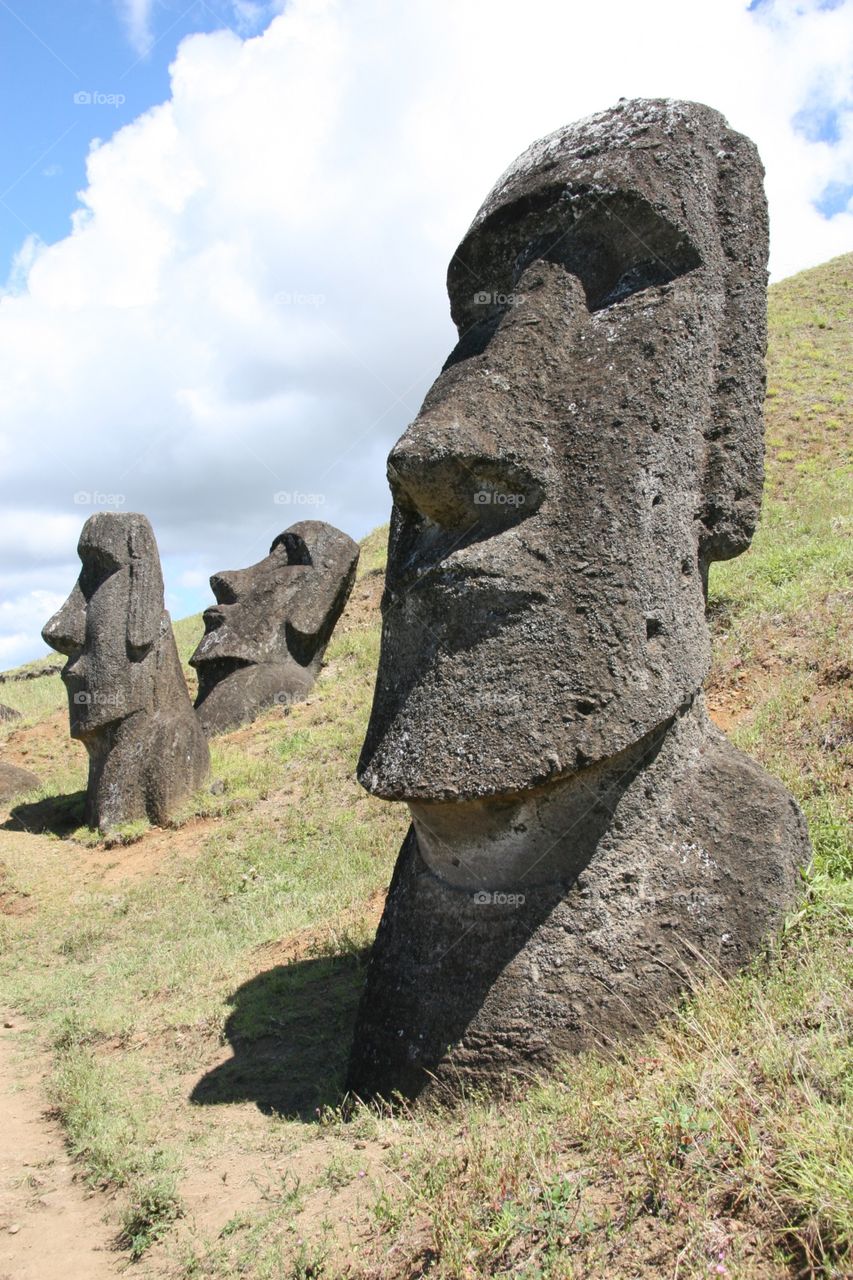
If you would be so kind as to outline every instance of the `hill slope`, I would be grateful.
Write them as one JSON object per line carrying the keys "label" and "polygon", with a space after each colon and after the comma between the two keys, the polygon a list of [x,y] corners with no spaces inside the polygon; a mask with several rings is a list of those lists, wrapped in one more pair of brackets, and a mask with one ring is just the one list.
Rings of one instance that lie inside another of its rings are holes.
{"label": "hill slope", "polygon": [[[815,851],[802,902],[778,947],[733,984],[708,983],[669,1025],[611,1059],[576,1059],[553,1081],[521,1089],[511,1107],[471,1099],[454,1115],[341,1109],[341,1077],[366,954],[407,818],[400,808],[371,799],[352,780],[367,716],[378,649],[383,530],[367,539],[360,576],[312,698],[285,715],[278,711],[214,744],[214,775],[224,786],[197,796],[173,831],[134,828],[107,842],[79,829],[85,757],[68,739],[59,677],[5,683],[0,696],[26,716],[0,729],[0,757],[35,769],[46,785],[13,809],[0,834],[0,976],[5,1003],[29,1019],[21,1071],[48,1068],[51,1097],[81,1169],[93,1183],[119,1192],[110,1210],[144,1277],[408,1276],[752,1277],[843,1276],[851,1271],[850,889],[853,861],[846,839],[851,741],[850,385],[853,254],[774,286],[771,295],[766,497],[761,528],[748,555],[714,570],[709,596],[716,651],[708,698],[717,721],[793,790],[809,815]],[[201,627],[197,618],[176,627],[185,660]]]}

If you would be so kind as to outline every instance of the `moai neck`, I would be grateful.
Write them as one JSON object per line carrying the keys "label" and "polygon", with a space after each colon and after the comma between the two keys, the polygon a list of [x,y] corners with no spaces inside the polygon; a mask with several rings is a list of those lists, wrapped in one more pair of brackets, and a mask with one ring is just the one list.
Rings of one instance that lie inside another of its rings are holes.
{"label": "moai neck", "polygon": [[625,751],[579,772],[526,792],[457,803],[410,803],[410,808],[421,857],[432,872],[451,886],[466,890],[520,892],[559,882],[571,883],[594,857],[597,847],[606,835],[610,843],[619,836],[618,801],[640,772],[648,777],[649,818],[662,800],[664,778],[658,779],[657,757],[693,747],[712,730],[701,692],[676,715]]}

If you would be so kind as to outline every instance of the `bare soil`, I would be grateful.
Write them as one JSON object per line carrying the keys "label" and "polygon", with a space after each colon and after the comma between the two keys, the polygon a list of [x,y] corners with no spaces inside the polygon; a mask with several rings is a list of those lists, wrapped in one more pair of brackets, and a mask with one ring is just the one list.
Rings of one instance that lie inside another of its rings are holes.
{"label": "bare soil", "polygon": [[25,1029],[17,1020],[7,1017],[0,1031],[0,1280],[115,1280],[127,1267],[127,1259],[115,1246],[116,1228],[108,1223],[110,1203],[103,1195],[86,1189],[75,1177],[75,1167],[66,1150],[60,1126],[49,1117],[40,1071],[29,1061],[19,1062],[15,1043]]}

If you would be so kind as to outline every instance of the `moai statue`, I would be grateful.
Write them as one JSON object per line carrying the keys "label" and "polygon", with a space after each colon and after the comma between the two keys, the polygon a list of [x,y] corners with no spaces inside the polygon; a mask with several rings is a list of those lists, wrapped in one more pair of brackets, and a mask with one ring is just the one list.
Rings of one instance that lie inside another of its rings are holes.
{"label": "moai statue", "polygon": [[305,697],[313,685],[321,665],[323,654],[352,588],[359,557],[359,546],[347,535],[322,521],[299,522],[276,537],[266,558],[247,569],[217,573],[209,580],[218,604],[204,612],[205,633],[190,661],[198,673],[199,689],[195,705],[204,730],[209,736],[227,731],[254,719],[262,710],[278,703],[286,706]]}
{"label": "moai statue", "polygon": [[189,794],[203,783],[209,771],[209,749],[189,699],[164,598],[164,588],[157,546],[149,520],[138,513],[99,512],[87,519],[77,547],[83,568],[67,601],[41,632],[46,643],[69,658],[61,673],[68,695],[72,737],[82,740],[90,757],[85,819],[89,825],[105,830],[144,817],[163,825]]}
{"label": "moai statue", "polygon": [[358,777],[377,797],[408,802],[412,817],[375,942],[352,1053],[348,1086],[359,1095],[419,1092],[426,1084],[499,1083],[571,1052],[611,1043],[650,1024],[695,978],[741,965],[791,906],[809,846],[802,817],[786,788],[733,746],[709,721],[701,688],[711,661],[705,610],[708,565],[746,550],[757,522],[762,484],[767,218],[757,149],[709,107],[677,101],[630,100],[535,143],[498,181],[451,261],[447,285],[460,338],[415,420],[389,455],[393,500],[380,667]]}

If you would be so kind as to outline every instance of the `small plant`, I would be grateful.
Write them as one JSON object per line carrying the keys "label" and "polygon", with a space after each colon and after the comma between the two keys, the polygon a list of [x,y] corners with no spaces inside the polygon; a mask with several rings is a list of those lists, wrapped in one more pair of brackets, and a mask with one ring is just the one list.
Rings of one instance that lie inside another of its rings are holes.
{"label": "small plant", "polygon": [[279,1185],[270,1192],[270,1197],[283,1207],[287,1208],[293,1212],[299,1212],[303,1206],[304,1202],[305,1191],[300,1178],[288,1169],[281,1176]]}
{"label": "small plant", "polygon": [[320,1175],[319,1180],[321,1184],[333,1190],[338,1190],[347,1185],[357,1178],[359,1173],[358,1161],[355,1156],[339,1152],[331,1156],[325,1168]]}
{"label": "small plant", "polygon": [[326,1274],[326,1262],[328,1255],[328,1249],[322,1246],[313,1245],[301,1239],[297,1246],[297,1252],[292,1258],[289,1264],[288,1280],[318,1280]]}
{"label": "small plant", "polygon": [[132,1187],[130,1202],[122,1214],[122,1223],[119,1241],[121,1247],[128,1249],[132,1260],[138,1261],[152,1245],[166,1233],[183,1211],[177,1194],[174,1175],[169,1173],[157,1173],[141,1179]]}
{"label": "small plant", "polygon": [[285,761],[303,753],[310,743],[310,735],[305,731],[299,730],[281,739],[277,747],[277,752],[280,760]]}
{"label": "small plant", "polygon": [[219,1238],[226,1238],[246,1229],[251,1226],[252,1220],[249,1214],[243,1213],[239,1213],[229,1219],[221,1229],[219,1233]]}
{"label": "small plant", "polygon": [[97,925],[84,925],[69,932],[61,941],[57,949],[59,955],[71,959],[78,961],[89,958],[96,950],[103,937],[103,930]]}

